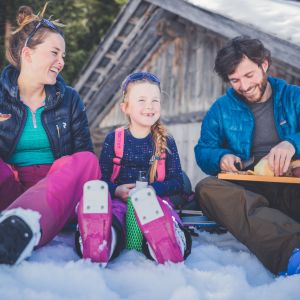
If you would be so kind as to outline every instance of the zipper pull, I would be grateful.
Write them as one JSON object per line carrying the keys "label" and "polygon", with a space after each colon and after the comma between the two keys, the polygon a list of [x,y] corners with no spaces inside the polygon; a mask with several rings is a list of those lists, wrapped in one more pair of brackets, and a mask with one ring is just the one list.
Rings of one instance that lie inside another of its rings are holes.
{"label": "zipper pull", "polygon": [[59,139],[60,137],[60,129],[58,125],[56,125],[57,132],[58,136]]}

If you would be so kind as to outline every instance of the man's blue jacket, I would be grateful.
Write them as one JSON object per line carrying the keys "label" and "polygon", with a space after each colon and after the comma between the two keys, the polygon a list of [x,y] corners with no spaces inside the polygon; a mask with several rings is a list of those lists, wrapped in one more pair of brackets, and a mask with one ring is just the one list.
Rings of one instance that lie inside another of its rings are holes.
{"label": "man's blue jacket", "polygon": [[[254,118],[252,113],[248,106],[231,87],[227,92],[214,103],[207,113],[202,124],[200,139],[194,149],[197,163],[204,172],[210,175],[215,175],[220,172],[220,159],[226,154],[233,154],[244,160],[250,159],[254,128]],[[288,84],[283,80],[271,77],[267,77],[271,85],[274,108],[274,114],[275,126],[279,136],[282,141],[288,141],[294,146],[296,151],[294,158],[300,158],[300,87]]]}

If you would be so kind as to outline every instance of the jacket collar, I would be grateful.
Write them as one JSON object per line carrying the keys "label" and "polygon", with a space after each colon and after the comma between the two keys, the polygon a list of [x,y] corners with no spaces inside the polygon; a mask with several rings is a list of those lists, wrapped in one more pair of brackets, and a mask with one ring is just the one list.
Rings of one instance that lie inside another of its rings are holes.
{"label": "jacket collar", "polygon": [[[285,84],[286,86],[286,81],[282,79],[276,78],[269,76],[268,75],[268,80],[271,86],[272,91],[272,95],[274,103],[274,106],[279,106],[281,102],[280,100]],[[241,96],[232,88],[229,88],[226,93],[228,97],[229,97],[235,101],[241,106],[249,108],[248,107],[248,106]]]}
{"label": "jacket collar", "polygon": [[[19,90],[17,82],[19,75],[19,70],[12,65],[8,65],[3,71],[0,78],[0,82],[5,90],[11,97],[15,101],[19,101]],[[66,85],[61,75],[59,74],[55,85],[45,85],[45,89],[47,97],[45,104],[47,108],[51,108],[55,106],[60,100],[63,96],[65,91]]]}

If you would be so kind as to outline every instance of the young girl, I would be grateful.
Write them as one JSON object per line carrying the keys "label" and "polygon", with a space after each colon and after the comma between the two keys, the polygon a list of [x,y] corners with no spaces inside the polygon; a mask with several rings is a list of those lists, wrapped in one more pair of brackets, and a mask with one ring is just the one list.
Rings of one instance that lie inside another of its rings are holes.
{"label": "young girl", "polygon": [[40,15],[34,15],[31,7],[23,6],[19,9],[17,18],[19,26],[10,39],[7,51],[10,64],[3,70],[0,81],[0,140],[0,263],[9,264],[19,263],[30,254],[35,246],[42,246],[51,240],[62,228],[69,219],[75,216],[75,208],[82,195],[83,185],[86,181],[99,178],[100,171],[97,157],[94,155],[84,106],[77,92],[66,84],[59,74],[64,67],[65,45],[64,35],[58,24],[54,23],[43,17],[46,6]]}
{"label": "young girl", "polygon": [[[122,112],[128,117],[129,127],[112,132],[106,137],[100,159],[103,181],[92,181],[85,185],[83,199],[80,203],[78,214],[79,228],[77,248],[84,258],[90,258],[94,261],[106,264],[109,260],[117,256],[125,246],[125,217],[127,209],[127,201],[130,196],[138,225],[143,235],[144,241],[142,249],[146,256],[162,263],[167,261],[180,262],[190,254],[191,244],[191,237],[181,224],[180,218],[173,209],[168,197],[183,192],[183,182],[182,171],[176,145],[174,139],[168,135],[166,129],[160,121],[161,101],[160,81],[156,76],[148,72],[137,72],[128,76],[122,84],[123,98],[121,105]],[[140,172],[148,173],[149,187],[139,189],[136,184]]]}

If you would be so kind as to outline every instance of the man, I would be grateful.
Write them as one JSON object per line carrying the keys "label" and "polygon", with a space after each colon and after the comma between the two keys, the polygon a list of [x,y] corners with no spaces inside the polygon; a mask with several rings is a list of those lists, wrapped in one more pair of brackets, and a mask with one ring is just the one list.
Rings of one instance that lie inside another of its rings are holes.
{"label": "man", "polygon": [[[207,113],[202,125],[201,136],[195,148],[196,161],[202,170],[210,175],[216,175],[221,171],[236,172],[238,163],[242,166],[253,157],[255,164],[263,157],[268,159],[269,166],[276,176],[281,176],[285,174],[292,159],[300,158],[300,87],[289,85],[283,80],[266,76],[271,62],[271,54],[259,40],[246,37],[236,37],[218,52],[215,62],[215,70],[220,77],[231,85],[227,92],[215,102]],[[196,185],[196,195],[204,212],[209,216],[226,227],[236,238],[247,246],[273,274],[293,274],[300,273],[300,229],[300,185],[293,184],[241,181],[230,181],[220,180],[215,177],[207,177]]]}

